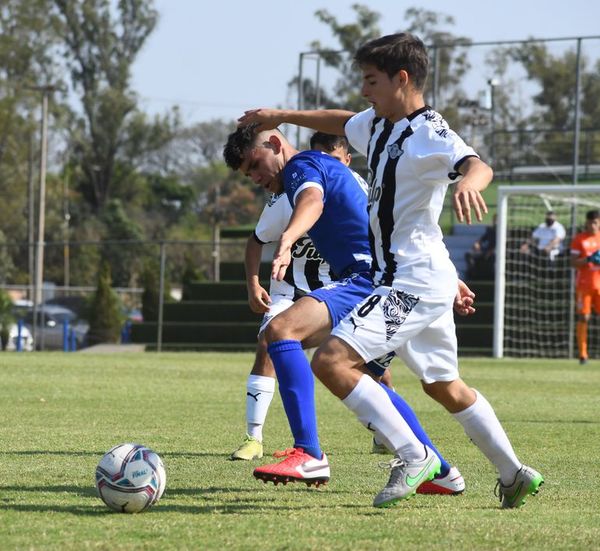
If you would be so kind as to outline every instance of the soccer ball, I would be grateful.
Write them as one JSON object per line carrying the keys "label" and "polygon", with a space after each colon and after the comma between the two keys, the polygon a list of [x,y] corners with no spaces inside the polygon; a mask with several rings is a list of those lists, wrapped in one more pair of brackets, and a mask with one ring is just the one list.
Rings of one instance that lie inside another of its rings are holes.
{"label": "soccer ball", "polygon": [[142,445],[131,443],[125,443],[116,446],[109,450],[101,459],[96,469],[96,486],[99,496],[108,507],[118,512],[131,513],[137,513],[145,510],[158,502],[164,492],[166,483],[166,474],[162,461],[158,455],[150,449]]}

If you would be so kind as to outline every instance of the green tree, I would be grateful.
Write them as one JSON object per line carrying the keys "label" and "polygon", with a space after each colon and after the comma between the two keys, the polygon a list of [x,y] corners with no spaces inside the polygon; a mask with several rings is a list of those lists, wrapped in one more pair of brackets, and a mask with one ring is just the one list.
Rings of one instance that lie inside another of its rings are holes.
{"label": "green tree", "polygon": [[[328,95],[322,91],[321,94],[323,99],[321,107],[331,108],[340,107],[355,110],[365,109],[366,105],[360,94],[361,78],[359,72],[352,66],[352,55],[362,43],[382,35],[378,23],[381,16],[364,5],[353,3],[352,8],[356,15],[356,22],[347,24],[340,23],[335,16],[325,9],[319,10],[315,13],[316,18],[330,28],[338,44],[333,47],[325,46],[319,41],[310,42],[310,50],[319,52],[325,64],[338,70],[340,77],[336,82],[332,94]],[[305,108],[314,108],[315,104],[310,102],[316,95],[316,87],[310,79],[306,79],[302,85],[307,94]],[[297,87],[297,77],[289,84]]]}
{"label": "green tree", "polygon": [[[38,137],[38,125],[33,116],[39,112],[40,92],[30,89],[34,86],[58,81],[54,72],[58,69],[50,56],[57,39],[53,33],[48,16],[48,0],[0,0],[0,197],[0,229],[13,241],[27,241],[27,195],[28,183],[35,175],[34,165],[37,161]],[[27,270],[27,256],[13,247],[10,252],[12,258],[11,262],[18,266],[18,272]],[[24,256],[24,262],[19,259]]]}
{"label": "green tree", "polygon": [[143,264],[143,257],[145,253],[138,243],[114,243],[114,241],[139,241],[144,238],[138,224],[128,216],[121,202],[117,199],[113,199],[106,206],[103,212],[102,219],[107,229],[106,242],[103,247],[102,254],[103,258],[111,264],[114,284],[119,287],[126,287],[131,285],[133,276]]}
{"label": "green tree", "polygon": [[12,311],[12,301],[6,292],[2,289],[0,289],[0,343],[2,351],[6,350],[9,340],[10,328],[14,322],[14,317]]}
{"label": "green tree", "polygon": [[5,284],[10,282],[11,276],[15,270],[15,267],[12,258],[10,249],[6,242],[5,234],[0,230],[0,284]]}
{"label": "green tree", "polygon": [[107,262],[102,262],[98,278],[97,288],[90,307],[90,326],[88,334],[88,343],[92,345],[100,343],[117,343],[120,337],[121,327],[124,320],[121,311],[121,303],[117,295],[111,287],[111,276],[110,267]]}
{"label": "green tree", "polygon": [[[357,111],[368,107],[360,95],[361,81],[360,72],[353,66],[352,57],[360,45],[382,35],[378,22],[382,16],[361,4],[353,4],[352,8],[356,15],[356,23],[341,24],[328,10],[318,10],[315,14],[318,20],[329,27],[338,45],[333,47],[327,47],[317,40],[310,43],[311,50],[319,52],[325,64],[336,69],[340,75],[334,86],[332,95],[321,90],[321,107],[339,107]],[[471,42],[467,38],[453,34],[439,28],[454,24],[454,19],[450,16],[418,8],[407,8],[403,18],[406,24],[402,31],[415,33],[428,45],[432,47],[431,53],[436,50],[435,58],[437,65],[435,77],[439,106],[444,106],[444,113],[452,120],[458,117],[457,111],[453,110],[457,98],[464,95],[460,86],[462,78],[469,67],[465,46]],[[309,78],[303,82],[306,109],[316,107],[314,100],[316,93],[316,86]],[[289,86],[297,87],[298,77],[294,77]],[[433,73],[429,79],[429,89],[431,93],[434,77]],[[432,63],[431,68],[433,72],[436,64]]]}
{"label": "green tree", "polygon": [[[77,118],[71,138],[76,157],[81,168],[82,177],[79,183],[85,198],[95,210],[100,210],[112,196],[117,157],[129,123],[134,124],[134,115],[136,111],[136,98],[130,88],[131,65],[157,22],[157,14],[150,0],[118,0],[114,9],[110,0],[54,0],[57,16],[57,31],[64,37],[65,55],[70,71],[73,88],[80,96],[84,116]],[[112,16],[116,10],[117,18]]]}
{"label": "green tree", "polygon": [[[160,267],[158,261],[154,258],[147,260],[141,276],[141,282],[143,289],[141,300],[142,302],[142,313],[144,321],[158,321],[160,290]],[[172,302],[170,284],[168,279],[165,275],[164,290],[164,302]]]}
{"label": "green tree", "polygon": [[[570,163],[572,159],[572,132],[575,123],[576,83],[576,71],[577,55],[574,48],[570,48],[559,54],[553,55],[545,43],[531,42],[509,49],[512,59],[522,64],[529,79],[538,85],[538,91],[532,98],[537,109],[525,120],[528,127],[544,130],[537,133],[536,149],[542,161],[549,164],[559,164]],[[580,67],[581,75],[581,130],[600,130],[600,105],[597,98],[600,93],[600,60],[592,64],[586,56],[582,54]],[[596,162],[600,156],[600,143],[593,143],[587,148],[581,148],[582,155],[588,155],[587,161]]]}

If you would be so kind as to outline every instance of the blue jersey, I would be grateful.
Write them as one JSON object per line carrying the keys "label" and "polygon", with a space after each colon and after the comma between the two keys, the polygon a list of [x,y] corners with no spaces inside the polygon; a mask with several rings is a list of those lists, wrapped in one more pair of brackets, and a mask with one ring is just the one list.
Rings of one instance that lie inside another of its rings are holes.
{"label": "blue jersey", "polygon": [[320,254],[330,266],[336,277],[345,277],[352,273],[370,271],[371,255],[368,234],[367,196],[363,180],[339,161],[325,153],[310,150],[302,152],[291,158],[286,165],[283,172],[284,189],[293,207],[298,193],[309,187],[317,187],[323,191],[323,213],[311,229],[307,232]]}

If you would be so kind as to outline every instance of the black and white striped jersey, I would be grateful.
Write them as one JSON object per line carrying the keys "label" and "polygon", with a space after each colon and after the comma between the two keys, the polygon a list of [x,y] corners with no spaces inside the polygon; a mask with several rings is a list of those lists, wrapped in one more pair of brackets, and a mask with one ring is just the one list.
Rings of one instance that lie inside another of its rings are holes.
{"label": "black and white striped jersey", "polygon": [[425,106],[396,123],[377,117],[372,108],[357,114],[346,123],[345,131],[351,145],[367,156],[369,175],[369,236],[373,258],[374,282],[379,285],[400,287],[406,292],[420,296],[438,297],[456,293],[457,277],[455,268],[449,257],[438,222],[448,185],[462,176],[456,171],[466,158],[477,155],[447,124],[440,114]]}
{"label": "black and white striped jersey", "polygon": [[[296,241],[291,252],[292,261],[288,267],[282,281],[270,279],[270,295],[281,294],[291,296],[298,296],[312,291],[330,283],[332,279],[329,265],[322,259],[309,236],[305,235]],[[278,241],[289,222],[292,212],[292,208],[286,194],[273,195],[265,206],[254,231],[254,237],[259,243],[264,244]]]}

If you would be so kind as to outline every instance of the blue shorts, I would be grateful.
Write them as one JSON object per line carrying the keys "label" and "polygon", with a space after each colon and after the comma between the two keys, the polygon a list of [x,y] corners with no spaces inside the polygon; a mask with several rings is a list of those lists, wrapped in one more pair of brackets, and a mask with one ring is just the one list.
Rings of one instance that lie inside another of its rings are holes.
{"label": "blue shorts", "polygon": [[369,273],[355,273],[350,276],[331,283],[313,291],[306,295],[326,304],[331,318],[332,328],[335,328],[338,324],[346,315],[352,311],[355,306],[373,292],[373,285],[371,277]]}

